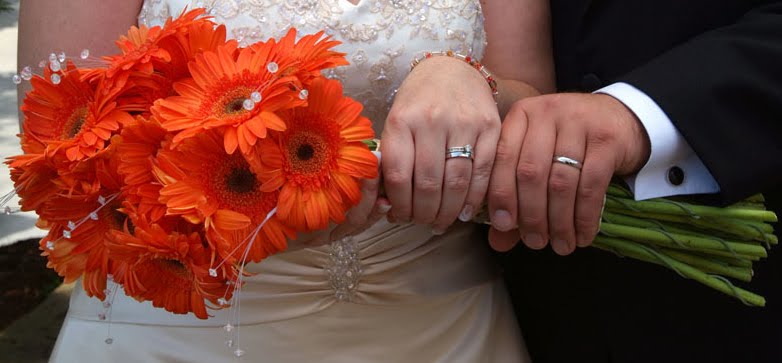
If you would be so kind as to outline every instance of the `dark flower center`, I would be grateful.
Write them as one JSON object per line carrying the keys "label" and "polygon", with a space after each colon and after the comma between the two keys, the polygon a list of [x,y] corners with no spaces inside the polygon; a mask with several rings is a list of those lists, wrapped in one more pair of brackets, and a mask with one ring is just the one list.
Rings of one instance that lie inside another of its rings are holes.
{"label": "dark flower center", "polygon": [[318,173],[326,167],[328,167],[330,156],[329,146],[322,135],[309,131],[295,132],[289,136],[286,147],[288,154],[288,159],[292,168],[292,171],[303,174]]}
{"label": "dark flower center", "polygon": [[173,259],[157,259],[158,263],[164,268],[179,276],[188,276],[188,270],[186,266],[180,261]]}
{"label": "dark flower center", "polygon": [[303,144],[298,147],[297,154],[297,156],[299,160],[306,161],[310,159],[314,156],[315,151],[313,147],[309,144]]}
{"label": "dark flower center", "polygon": [[245,99],[243,98],[235,98],[227,103],[225,107],[225,113],[230,114],[234,114],[239,113],[244,111],[243,102],[244,104]]}
{"label": "dark flower center", "polygon": [[75,109],[66,123],[63,131],[63,139],[71,139],[75,137],[81,130],[86,120],[87,116],[87,107],[82,107]]}
{"label": "dark flower center", "polygon": [[228,190],[237,193],[249,193],[255,190],[257,185],[257,180],[255,175],[246,167],[238,167],[232,169],[226,176],[225,183]]}

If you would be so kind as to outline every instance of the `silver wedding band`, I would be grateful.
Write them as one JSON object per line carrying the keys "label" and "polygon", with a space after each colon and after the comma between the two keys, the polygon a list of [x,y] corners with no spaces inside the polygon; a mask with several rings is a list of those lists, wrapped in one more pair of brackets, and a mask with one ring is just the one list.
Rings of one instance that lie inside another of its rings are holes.
{"label": "silver wedding band", "polygon": [[581,162],[571,158],[564,156],[556,156],[553,158],[553,162],[555,162],[570,166],[580,170],[582,169],[582,164]]}
{"label": "silver wedding band", "polygon": [[457,158],[467,158],[471,160],[473,159],[473,150],[472,145],[468,144],[461,147],[451,147],[446,149],[446,159]]}

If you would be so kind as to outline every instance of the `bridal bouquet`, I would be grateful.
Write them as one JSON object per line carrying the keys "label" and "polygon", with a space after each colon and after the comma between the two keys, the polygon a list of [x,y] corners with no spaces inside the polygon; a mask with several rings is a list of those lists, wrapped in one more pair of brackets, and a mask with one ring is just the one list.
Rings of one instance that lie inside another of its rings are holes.
{"label": "bridal bouquet", "polygon": [[175,313],[193,313],[200,318],[208,318],[207,309],[225,307],[241,284],[245,265],[286,249],[286,238],[295,239],[296,233],[317,230],[344,221],[346,211],[360,200],[359,180],[377,177],[377,159],[362,141],[375,137],[369,120],[361,116],[362,105],[342,94],[341,83],[321,77],[321,70],[347,64],[343,54],[330,50],[339,43],[323,37],[322,33],[297,38],[295,29],[280,39],[239,47],[235,40],[226,40],[226,30],[205,17],[203,8],[187,12],[161,27],[134,27],[116,42],[120,53],[91,61],[86,50],[80,58],[96,67],[78,67],[63,55],[52,55],[40,76],[32,76],[28,67],[20,77],[31,80],[33,88],[21,105],[25,119],[20,137],[24,154],[7,159],[22,209],[38,213],[38,225],[50,231],[39,243],[51,267],[69,282],[82,277],[85,293],[110,303],[114,281],[130,296]]}
{"label": "bridal bouquet", "polygon": [[[343,54],[330,50],[339,43],[319,34],[298,37],[294,29],[280,39],[240,47],[235,40],[227,40],[225,27],[212,22],[202,9],[194,9],[160,27],[134,27],[116,42],[120,53],[95,60],[85,49],[78,66],[63,54],[53,54],[42,65],[43,75],[34,75],[28,67],[14,81],[30,80],[33,87],[21,105],[25,119],[20,137],[24,154],[7,159],[22,209],[38,213],[38,225],[50,232],[39,243],[50,264],[67,282],[82,278],[86,294],[102,299],[107,310],[119,284],[127,295],[174,313],[191,313],[205,320],[208,310],[229,307],[233,295],[241,288],[245,265],[286,249],[288,239],[344,221],[346,211],[360,200],[359,180],[377,177],[377,160],[370,150],[376,147],[370,121],[361,116],[362,105],[344,96],[339,82],[323,78],[321,70],[348,64]],[[752,262],[766,256],[766,246],[778,243],[769,224],[777,216],[765,210],[759,197],[729,208],[704,207],[666,199],[637,202],[619,186],[611,186],[596,247],[661,265],[754,305],[764,305],[763,298],[734,286],[726,277],[749,281]]]}

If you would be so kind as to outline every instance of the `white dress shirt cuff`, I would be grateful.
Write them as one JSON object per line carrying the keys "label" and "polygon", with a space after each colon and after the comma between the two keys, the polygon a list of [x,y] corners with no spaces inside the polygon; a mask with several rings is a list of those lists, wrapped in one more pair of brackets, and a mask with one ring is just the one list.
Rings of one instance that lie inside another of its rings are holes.
{"label": "white dress shirt cuff", "polygon": [[640,200],[677,195],[715,193],[720,191],[719,185],[709,171],[672,122],[662,109],[644,92],[629,84],[620,82],[600,89],[594,92],[610,95],[621,102],[636,115],[644,127],[649,137],[651,146],[651,153],[648,161],[638,173],[625,179],[633,192],[636,200]]}

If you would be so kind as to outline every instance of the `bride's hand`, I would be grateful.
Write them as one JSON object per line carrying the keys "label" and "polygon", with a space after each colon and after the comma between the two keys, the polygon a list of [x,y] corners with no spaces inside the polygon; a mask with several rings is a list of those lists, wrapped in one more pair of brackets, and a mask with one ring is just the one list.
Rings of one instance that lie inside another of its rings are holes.
{"label": "bride's hand", "polygon": [[373,179],[366,179],[362,181],[361,191],[362,195],[361,201],[347,212],[345,222],[338,225],[332,223],[329,227],[323,230],[298,235],[296,241],[288,241],[288,251],[314,247],[330,243],[349,236],[355,235],[365,230],[373,225],[387,214],[391,207],[390,203],[386,199],[379,196],[379,178]]}
{"label": "bride's hand", "polygon": [[[427,59],[416,66],[400,87],[382,133],[383,177],[386,194],[392,206],[389,219],[401,223],[411,222],[430,225],[434,234],[442,234],[458,217],[462,220],[470,220],[483,201],[487,188],[500,131],[500,117],[489,86],[481,74],[465,62],[451,57],[439,56]],[[447,148],[469,145],[473,147],[474,161],[467,158],[445,158]]]}

